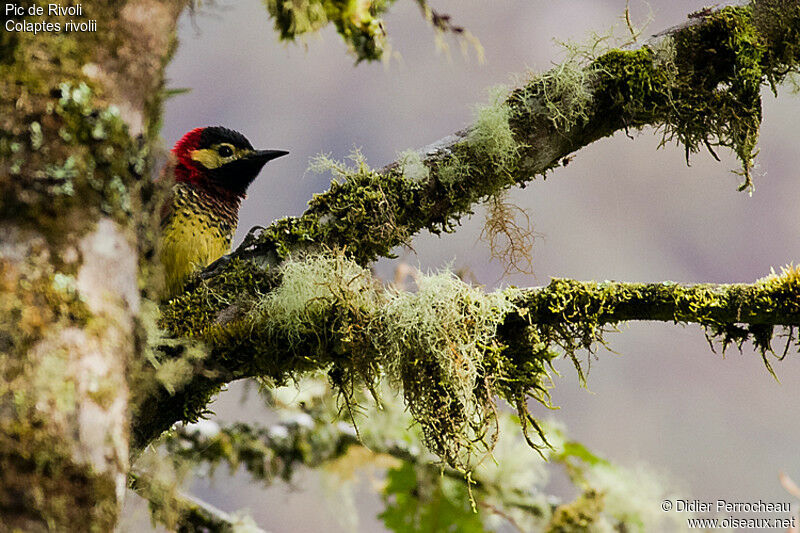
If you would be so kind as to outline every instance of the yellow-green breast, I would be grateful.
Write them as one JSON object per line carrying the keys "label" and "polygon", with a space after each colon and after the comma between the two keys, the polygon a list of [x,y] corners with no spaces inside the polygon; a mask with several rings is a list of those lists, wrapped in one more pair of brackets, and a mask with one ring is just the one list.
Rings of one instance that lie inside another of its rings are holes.
{"label": "yellow-green breast", "polygon": [[238,220],[238,199],[221,200],[201,189],[185,183],[176,183],[173,187],[172,192],[162,224],[162,233],[160,258],[165,271],[166,285],[166,297],[172,297],[180,291],[190,275],[194,272],[202,269],[230,251],[231,244]]}

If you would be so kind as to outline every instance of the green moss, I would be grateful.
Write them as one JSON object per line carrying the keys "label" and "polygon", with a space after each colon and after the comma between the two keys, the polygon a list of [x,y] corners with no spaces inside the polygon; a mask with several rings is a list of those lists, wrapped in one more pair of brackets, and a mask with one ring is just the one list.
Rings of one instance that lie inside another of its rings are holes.
{"label": "green moss", "polygon": [[[501,328],[500,332],[513,353],[518,345],[527,350],[538,343],[545,350],[558,347],[572,359],[582,376],[581,364],[576,354],[580,351],[592,352],[604,343],[604,332],[625,320],[658,320],[679,323],[697,323],[706,328],[710,342],[719,342],[724,350],[732,344],[741,348],[745,341],[752,341],[770,373],[772,369],[767,356],[773,353],[771,343],[778,329],[785,329],[787,339],[784,355],[795,341],[794,326],[778,328],[774,324],[793,324],[800,320],[800,306],[796,297],[800,292],[800,278],[795,267],[787,267],[779,274],[774,274],[751,285],[682,285],[670,282],[648,284],[605,282],[601,283],[554,279],[546,289],[526,294],[517,304],[530,322],[528,335],[520,338],[514,329]],[[526,324],[518,319],[511,319],[517,330]]]}
{"label": "green moss", "polygon": [[[110,473],[96,473],[87,465],[76,465],[72,451],[60,435],[51,434],[45,429],[49,421],[38,420],[33,415],[24,420],[5,421],[0,426],[0,512],[0,525],[14,531],[14,526],[28,525],[27,519],[36,522],[44,521],[49,527],[58,528],[67,524],[82,524],[88,531],[99,532],[112,530],[117,518],[115,482]],[[1,517],[20,517],[20,524],[8,523]],[[86,515],[86,509],[91,510],[90,516]],[[77,500],[82,505],[74,505]]]}
{"label": "green moss", "polygon": [[[231,362],[242,375],[258,375],[282,383],[289,377],[314,369],[326,369],[348,405],[353,406],[353,391],[364,385],[374,390],[383,374],[402,386],[411,413],[421,425],[429,445],[443,459],[464,469],[470,464],[478,442],[491,449],[495,387],[515,404],[525,393],[543,401],[544,364],[538,359],[515,366],[494,338],[498,326],[510,311],[516,290],[487,294],[468,286],[449,273],[422,278],[417,294],[395,293],[376,285],[369,271],[341,253],[313,255],[286,261],[278,271],[280,283],[258,297],[241,308],[253,310],[222,325],[215,325],[215,316],[206,314],[208,300],[214,298],[214,287],[200,285],[196,291],[180,298],[199,298],[205,312],[198,315],[165,313],[163,325],[190,328],[189,332],[202,335],[217,359],[239,354],[248,358]],[[244,268],[249,263],[239,263],[235,268]],[[226,282],[239,284],[241,277]],[[226,283],[224,277],[214,283]],[[228,302],[219,301],[220,309]]]}
{"label": "green moss", "polygon": [[385,12],[394,0],[312,0],[300,2],[293,0],[264,0],[269,14],[274,20],[275,28],[282,40],[292,41],[307,34],[315,33],[331,22],[358,61],[381,59],[386,46],[386,37],[380,15]]}
{"label": "green moss", "polygon": [[425,196],[424,184],[401,174],[398,169],[382,174],[368,167],[363,157],[357,152],[352,155],[352,165],[319,156],[311,168],[317,172],[329,171],[334,178],[328,191],[313,196],[302,218],[289,217],[278,220],[253,240],[252,244],[276,251],[278,258],[285,258],[290,251],[316,250],[323,246],[331,248],[346,248],[359,263],[366,264],[381,256],[392,256],[391,249],[406,241],[419,223],[415,218],[427,216],[418,209],[431,203]]}
{"label": "green moss", "polygon": [[220,313],[232,305],[234,294],[241,309],[248,309],[248,304],[255,301],[256,295],[265,293],[274,287],[274,275],[265,275],[264,271],[251,262],[233,259],[221,273],[206,281],[196,276],[188,283],[186,292],[172,300],[162,307],[162,312],[159,322],[160,326],[176,337],[197,337],[201,338],[217,325]]}
{"label": "green moss", "polygon": [[[132,361],[128,374],[128,381],[131,391],[131,410],[134,420],[140,422],[131,428],[132,439],[131,448],[133,455],[138,455],[149,441],[168,429],[176,420],[195,421],[208,412],[207,407],[213,396],[219,392],[222,383],[234,379],[227,373],[222,374],[222,368],[208,361],[209,350],[206,344],[195,338],[176,338],[168,335],[161,325],[167,320],[181,320],[173,314],[164,319],[156,302],[144,298],[137,323],[136,337],[138,352],[143,356]],[[213,323],[197,324],[199,330],[193,334],[198,337],[202,332],[210,338],[216,327]],[[189,385],[192,381],[198,389],[189,391]]]}
{"label": "green moss", "polygon": [[[583,380],[582,351],[591,354],[604,343],[605,332],[624,320],[654,320],[702,324],[725,346],[733,334],[742,341],[752,339],[765,357],[773,334],[773,324],[800,322],[800,274],[791,266],[752,285],[682,285],[670,282],[648,284],[554,280],[544,289],[522,291],[514,289],[486,294],[467,285],[448,273],[420,277],[417,293],[399,292],[376,285],[368,271],[341,252],[292,257],[276,270],[276,287],[245,306],[253,311],[206,330],[205,338],[216,360],[223,360],[243,376],[258,376],[278,385],[311,370],[325,370],[349,411],[358,411],[358,391],[364,386],[375,392],[384,380],[402,389],[406,404],[430,449],[451,466],[468,471],[494,443],[495,398],[500,397],[516,408],[528,444],[544,453],[548,441],[543,428],[528,412],[528,398],[549,405],[551,361],[562,353],[570,357]],[[213,388],[200,388],[179,405],[192,407],[185,415],[196,417]],[[539,437],[528,435],[531,428]]]}
{"label": "green moss", "polygon": [[[32,121],[27,131],[19,135],[0,132],[10,148],[17,145],[30,146],[31,152],[25,157],[13,161],[10,171],[19,176],[13,181],[0,180],[7,199],[0,207],[0,214],[9,215],[13,211],[16,218],[36,220],[37,229],[49,236],[61,235],[64,220],[73,210],[84,213],[74,221],[84,220],[87,225],[98,215],[110,215],[126,227],[132,217],[132,201],[129,188],[132,181],[132,169],[142,158],[139,148],[133,143],[117,110],[113,107],[97,107],[93,91],[84,83],[75,84],[64,81],[55,92],[56,96],[38,121]],[[83,211],[88,206],[97,206],[93,217]]]}
{"label": "green moss", "polygon": [[[417,293],[399,293],[376,286],[368,270],[339,252],[289,258],[280,269],[273,270],[269,290],[253,291],[240,309],[253,309],[228,316],[224,324],[209,315],[197,324],[215,359],[243,376],[260,376],[279,384],[310,370],[326,370],[350,408],[356,407],[353,392],[363,385],[374,390],[385,377],[402,388],[410,412],[419,424],[429,447],[450,465],[468,469],[477,452],[492,448],[495,395],[501,397],[517,409],[528,443],[539,449],[546,440],[543,429],[527,410],[528,398],[549,406],[550,364],[561,353],[568,355],[583,380],[582,351],[591,354],[604,343],[604,334],[622,320],[643,319],[700,323],[725,345],[733,339],[752,339],[765,355],[773,334],[768,317],[775,313],[800,317],[796,296],[800,291],[797,270],[791,267],[752,286],[598,283],[556,279],[543,291],[510,290],[486,294],[447,274],[421,277]],[[206,390],[187,400],[188,413],[196,417],[212,390]],[[198,290],[181,298],[215,299],[214,286],[201,283]],[[250,263],[238,263],[225,272],[247,273]],[[250,270],[254,280],[266,281],[263,271]],[[230,304],[224,297],[218,301],[220,312]],[[242,281],[221,276],[220,281],[235,284]],[[536,440],[527,434],[530,428],[539,434]],[[171,315],[177,326],[185,323]],[[187,323],[205,315],[190,316]]]}
{"label": "green moss", "polygon": [[[708,16],[703,22],[676,33],[672,41],[655,50],[647,47],[634,51],[613,50],[597,58],[591,65],[596,77],[595,101],[598,109],[611,115],[618,114],[625,127],[639,127],[649,124],[660,124],[664,132],[664,142],[674,140],[684,146],[688,156],[705,148],[713,150],[714,145],[731,148],[742,163],[742,172],[746,179],[741,188],[753,187],[750,176],[761,119],[760,86],[766,74],[763,64],[764,46],[752,22],[751,10],[747,7],[724,8]],[[674,52],[664,50],[674,46]]]}
{"label": "green moss", "polygon": [[[774,355],[781,361],[788,353],[793,345],[797,347],[795,326],[778,327],[768,324],[755,322],[748,324],[743,316],[741,320],[725,321],[710,319],[704,321],[710,343],[716,341],[722,346],[723,353],[732,344],[741,350],[744,344],[749,340],[760,354],[768,371],[775,377],[769,356]],[[735,300],[747,304],[753,314],[773,310],[785,317],[800,316],[800,302],[797,297],[800,292],[800,269],[792,264],[781,268],[781,273],[775,273],[773,269],[771,274],[759,280],[752,287],[735,292]],[[785,337],[785,342],[780,356],[775,353],[772,343],[776,337]]]}
{"label": "green moss", "polygon": [[775,92],[777,85],[786,79],[790,75],[800,71],[800,6],[796,1],[774,0],[760,0],[753,5],[753,13],[752,20],[764,45],[765,49],[762,59],[767,77]]}
{"label": "green moss", "polygon": [[509,93],[509,87],[499,86],[489,90],[489,102],[476,108],[474,121],[466,140],[479,159],[487,159],[500,169],[511,165],[520,152],[525,146],[517,141],[510,125],[509,121],[512,110],[506,103]]}
{"label": "green moss", "polygon": [[593,490],[590,490],[580,495],[574,502],[558,506],[553,514],[551,521],[546,530],[547,533],[579,533],[592,531],[592,526],[599,519],[604,507],[603,496],[602,494]]}
{"label": "green moss", "polygon": [[[509,102],[521,116],[539,116],[550,122],[555,129],[571,135],[580,145],[584,126],[592,124],[591,137],[609,135],[621,129],[654,126],[663,130],[663,142],[675,141],[685,148],[687,157],[703,149],[711,151],[718,146],[732,149],[742,164],[743,188],[752,188],[750,173],[755,155],[761,118],[760,87],[765,80],[775,83],[798,68],[797,25],[783,21],[800,20],[797,6],[792,3],[766,2],[757,6],[729,7],[704,15],[702,21],[661,39],[658,43],[633,50],[610,50],[599,55],[572,50],[566,61],[549,72],[533,77],[529,83],[513,92]],[[512,119],[512,126],[522,124]]]}

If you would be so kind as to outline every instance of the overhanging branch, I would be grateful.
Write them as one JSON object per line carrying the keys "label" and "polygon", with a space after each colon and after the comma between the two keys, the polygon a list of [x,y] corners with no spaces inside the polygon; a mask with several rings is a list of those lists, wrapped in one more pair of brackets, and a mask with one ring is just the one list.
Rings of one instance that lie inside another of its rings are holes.
{"label": "overhanging branch", "polygon": [[750,168],[761,116],[759,87],[764,83],[778,83],[800,63],[800,5],[798,1],[780,2],[764,0],[699,16],[695,25],[680,27],[637,50],[611,50],[585,65],[568,62],[495,99],[479,113],[474,125],[374,172],[361,162],[353,168],[334,167],[337,178],[326,193],[315,195],[303,216],[280,219],[258,234],[252,233],[232,256],[244,259],[247,264],[222,262],[214,266],[165,308],[166,324],[174,335],[196,335],[216,322],[228,322],[238,314],[228,309],[233,301],[239,310],[254,293],[270,291],[276,280],[266,267],[280,263],[288,255],[323,248],[340,248],[363,265],[390,254],[424,228],[433,233],[449,232],[484,199],[513,186],[521,186],[558,166],[564,157],[586,145],[620,130],[650,126],[663,129],[666,137],[684,145],[688,153],[720,145],[732,148],[741,159],[745,173]]}

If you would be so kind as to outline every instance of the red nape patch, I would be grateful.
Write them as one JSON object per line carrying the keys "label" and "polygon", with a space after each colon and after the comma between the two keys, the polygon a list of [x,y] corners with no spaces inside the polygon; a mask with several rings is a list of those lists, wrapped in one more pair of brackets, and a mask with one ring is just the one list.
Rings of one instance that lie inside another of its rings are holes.
{"label": "red nape patch", "polygon": [[172,148],[172,153],[176,156],[177,162],[174,172],[176,181],[181,182],[195,182],[200,179],[200,175],[191,158],[191,152],[199,148],[202,133],[205,128],[196,128],[186,133]]}
{"label": "red nape patch", "polygon": [[171,151],[178,157],[184,156],[189,157],[189,153],[199,147],[202,132],[206,128],[195,128],[184,135],[175,145]]}

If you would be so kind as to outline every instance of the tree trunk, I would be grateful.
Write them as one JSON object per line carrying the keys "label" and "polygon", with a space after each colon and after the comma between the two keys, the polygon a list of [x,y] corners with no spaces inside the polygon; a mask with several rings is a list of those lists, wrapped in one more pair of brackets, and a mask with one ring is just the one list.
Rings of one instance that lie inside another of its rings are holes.
{"label": "tree trunk", "polygon": [[[129,370],[135,360],[140,302],[140,252],[147,217],[142,216],[142,192],[150,190],[148,150],[157,130],[164,66],[173,47],[176,20],[185,2],[177,0],[83,1],[81,15],[49,18],[43,2],[44,16],[23,16],[10,16],[18,28],[45,20],[61,26],[55,30],[0,32],[0,257],[0,530],[108,531],[114,527],[126,485],[129,441]],[[96,31],[71,31],[64,26],[68,21],[96,23]]]}

